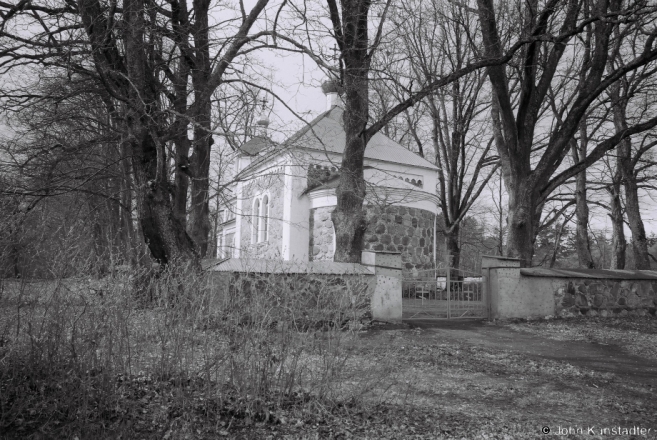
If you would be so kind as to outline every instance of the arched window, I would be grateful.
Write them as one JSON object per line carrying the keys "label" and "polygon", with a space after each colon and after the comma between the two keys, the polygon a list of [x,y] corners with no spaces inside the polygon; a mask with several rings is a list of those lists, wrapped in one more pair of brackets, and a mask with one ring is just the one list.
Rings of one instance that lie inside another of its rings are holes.
{"label": "arched window", "polygon": [[256,198],[254,202],[252,213],[252,225],[251,242],[255,244],[258,240],[259,236],[260,210],[260,199]]}
{"label": "arched window", "polygon": [[259,217],[260,223],[260,241],[268,241],[269,212],[269,199],[268,195],[265,195],[262,200],[260,218]]}

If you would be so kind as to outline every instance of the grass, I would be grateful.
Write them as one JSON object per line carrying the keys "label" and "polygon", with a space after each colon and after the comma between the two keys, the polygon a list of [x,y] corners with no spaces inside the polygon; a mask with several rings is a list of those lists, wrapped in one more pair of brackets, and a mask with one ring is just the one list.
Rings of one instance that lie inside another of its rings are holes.
{"label": "grass", "polygon": [[[273,438],[306,439],[321,438],[530,439],[542,437],[541,428],[589,427],[639,426],[656,430],[657,406],[653,388],[614,374],[602,373],[564,362],[527,356],[522,353],[489,348],[462,340],[451,340],[439,332],[405,327],[359,330],[357,326],[340,326],[344,313],[356,316],[364,302],[304,303],[301,291],[267,292],[267,287],[237,301],[218,301],[204,280],[162,276],[151,287],[157,301],[148,305],[135,299],[130,278],[60,280],[46,283],[6,282],[0,286],[0,438],[131,438],[158,439]],[[508,328],[548,338],[600,342],[642,341],[644,348],[655,342],[655,318],[600,319],[513,323]],[[312,316],[332,317],[335,326],[307,325]],[[651,357],[650,353],[626,342],[627,351]],[[603,434],[586,438],[614,438]],[[580,438],[576,433],[562,438]]]}

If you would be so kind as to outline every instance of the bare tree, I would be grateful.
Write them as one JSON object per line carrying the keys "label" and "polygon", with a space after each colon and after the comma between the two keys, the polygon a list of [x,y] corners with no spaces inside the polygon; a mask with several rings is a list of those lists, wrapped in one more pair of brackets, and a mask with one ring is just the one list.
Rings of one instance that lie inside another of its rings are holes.
{"label": "bare tree", "polygon": [[[153,3],[140,0],[126,0],[119,8],[116,2],[97,0],[81,0],[77,2],[30,2],[4,3],[0,7],[5,18],[0,36],[6,47],[0,54],[0,61],[6,70],[18,76],[26,65],[77,75],[94,80],[110,114],[122,128],[122,144],[132,161],[138,215],[142,233],[155,260],[164,264],[176,259],[195,261],[206,250],[209,230],[208,209],[209,161],[212,142],[210,122],[212,93],[223,83],[224,77],[237,58],[254,49],[253,43],[261,34],[249,34],[270,0],[258,0],[250,11],[246,11],[243,4],[239,12],[230,11],[231,18],[221,23],[221,34],[212,42],[209,25],[210,3],[204,0],[193,1],[193,11],[188,11],[186,2]],[[7,104],[19,104],[36,97],[21,88],[3,92]],[[186,232],[183,211],[185,206],[189,175],[192,186],[191,238]],[[173,154],[178,166],[173,194],[169,180],[169,142],[174,142],[177,151]],[[187,136],[190,123],[194,132],[193,142]],[[194,100],[188,103],[190,78]],[[214,42],[216,47],[213,54],[209,45]],[[19,28],[27,29],[26,34],[19,32]],[[193,157],[187,159],[191,147]]]}
{"label": "bare tree", "polygon": [[[403,125],[404,130],[396,130],[408,139],[408,143],[427,159],[433,159],[438,168],[438,192],[443,222],[439,223],[455,268],[460,266],[460,224],[497,170],[497,157],[491,153],[492,141],[490,121],[490,102],[485,88],[486,78],[484,70],[477,70],[428,95],[421,103],[399,115],[397,125]],[[474,39],[477,32],[477,18],[461,6],[434,1],[428,3],[410,0],[402,4],[398,13],[391,20],[395,24],[390,43],[382,46],[386,54],[395,53],[403,62],[393,63],[377,60],[383,77],[403,79],[399,81],[377,81],[378,90],[385,83],[393,101],[399,101],[410,83],[426,84],[436,77],[464,67],[475,55]],[[380,107],[385,115],[386,106]]]}
{"label": "bare tree", "polygon": [[[657,57],[657,50],[653,46],[657,31],[646,28],[654,16],[654,8],[643,2],[633,2],[624,7],[621,0],[586,2],[591,12],[587,15],[584,1],[568,0],[554,0],[543,3],[531,1],[516,5],[519,12],[512,23],[501,23],[491,0],[478,0],[478,13],[480,18],[485,55],[492,58],[500,56],[505,46],[499,31],[500,25],[520,29],[518,38],[541,37],[525,46],[520,57],[515,61],[517,68],[511,70],[519,85],[518,105],[514,110],[508,70],[504,65],[490,66],[488,72],[494,94],[494,105],[498,118],[501,135],[496,142],[509,195],[509,205],[507,254],[521,259],[523,265],[530,265],[543,204],[555,189],[602,157],[606,151],[612,149],[628,136],[647,130],[657,125],[657,118],[653,117],[640,121],[600,142],[576,164],[557,173],[584,116],[600,95],[625,74],[652,63]],[[568,118],[551,118],[549,136],[544,143],[536,143],[547,94],[554,82],[559,79],[559,70],[574,63],[579,46],[575,37],[587,28],[591,29],[593,50],[586,66],[578,70],[586,73],[581,75],[573,92],[562,99],[559,112]],[[615,43],[613,36],[617,26],[622,29],[621,35],[633,34],[642,35],[632,41],[637,45],[636,56],[631,57],[622,66],[606,71],[608,60]]]}
{"label": "bare tree", "polygon": [[[515,52],[524,45],[526,41],[517,41],[504,52],[500,51],[493,56],[475,57],[463,62],[463,67],[453,69],[448,72],[438,73],[418,84],[410,84],[402,99],[370,125],[369,99],[370,85],[369,75],[373,59],[383,40],[386,21],[391,4],[389,0],[385,4],[377,5],[377,15],[379,21],[371,41],[369,35],[370,20],[369,15],[372,4],[369,0],[327,0],[328,11],[332,26],[332,34],[337,44],[340,56],[340,65],[336,73],[344,92],[345,109],[343,116],[346,135],[346,144],[341,165],[339,182],[336,190],[337,205],[331,216],[336,229],[336,242],[335,261],[352,262],[360,261],[365,222],[362,206],[365,194],[365,184],[363,174],[364,153],[368,142],[374,134],[381,130],[399,115],[441,88],[468,74],[487,66],[502,65],[510,60]],[[318,59],[310,47],[303,47],[303,51]]]}

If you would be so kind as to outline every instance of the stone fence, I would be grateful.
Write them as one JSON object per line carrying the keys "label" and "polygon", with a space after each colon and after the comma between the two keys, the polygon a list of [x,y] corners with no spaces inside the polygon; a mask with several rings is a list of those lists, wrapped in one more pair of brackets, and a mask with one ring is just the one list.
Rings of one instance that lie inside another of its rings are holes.
{"label": "stone fence", "polygon": [[655,315],[657,307],[657,271],[651,271],[564,269],[521,268],[518,260],[500,257],[483,257],[482,266],[484,289],[490,297],[490,319],[546,317],[551,316],[570,317],[574,316]]}
{"label": "stone fence", "polygon": [[292,298],[310,309],[327,311],[335,309],[355,311],[364,314],[369,313],[373,319],[383,321],[401,321],[401,254],[394,252],[377,252],[365,251],[362,255],[362,264],[340,263],[328,261],[301,262],[258,259],[231,259],[220,261],[209,261],[204,264],[206,271],[210,273],[213,286],[219,300],[225,300],[257,294],[266,293],[275,301],[285,292],[288,300]]}

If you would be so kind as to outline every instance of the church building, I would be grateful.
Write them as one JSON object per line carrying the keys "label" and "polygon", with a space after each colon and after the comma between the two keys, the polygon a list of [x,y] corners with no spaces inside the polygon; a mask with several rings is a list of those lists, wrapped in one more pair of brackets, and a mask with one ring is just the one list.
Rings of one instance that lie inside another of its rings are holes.
{"label": "church building", "polygon": [[[236,179],[231,200],[224,208],[218,235],[219,258],[249,258],[275,260],[293,260],[302,262],[332,260],[335,248],[335,234],[330,215],[336,205],[336,190],[345,142],[342,102],[333,83],[327,82],[322,87],[327,97],[327,110],[281,144],[273,143],[264,132],[244,144],[236,163]],[[439,209],[436,191],[438,168],[433,164],[378,132],[368,143],[365,153],[366,198],[364,203],[367,225],[364,241],[364,250],[401,252],[404,274],[434,268],[436,213]],[[257,123],[265,130],[268,121],[264,118]]]}

